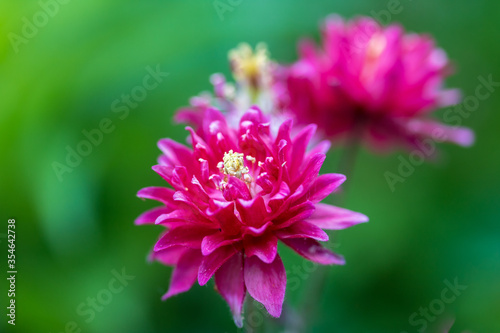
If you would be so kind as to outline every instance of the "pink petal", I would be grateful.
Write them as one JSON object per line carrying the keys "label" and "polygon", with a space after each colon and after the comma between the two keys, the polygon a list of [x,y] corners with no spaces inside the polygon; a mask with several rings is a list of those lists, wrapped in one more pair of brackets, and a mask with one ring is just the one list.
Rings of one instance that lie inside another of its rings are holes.
{"label": "pink petal", "polygon": [[218,248],[224,246],[229,245],[236,242],[240,240],[240,238],[229,238],[229,236],[223,232],[217,232],[213,234],[206,236],[203,240],[201,246],[202,255],[207,256]]}
{"label": "pink petal", "polygon": [[172,183],[172,176],[174,168],[173,166],[167,166],[160,164],[161,165],[156,165],[152,166],[152,170],[156,172],[159,175],[166,181],[171,185],[174,186],[170,183]]}
{"label": "pink petal", "polygon": [[195,147],[195,153],[200,154],[196,156],[198,157],[202,157],[212,161],[213,162],[215,162],[212,149],[210,147],[192,128],[188,126],[189,127],[185,127],[186,130],[190,132],[190,135],[192,146]]}
{"label": "pink petal", "polygon": [[295,186],[298,186],[302,184],[305,188],[308,188],[309,184],[318,176],[320,169],[326,157],[323,153],[317,153],[311,157],[299,178],[296,181]]}
{"label": "pink petal", "polygon": [[280,163],[282,163],[289,159],[287,155],[286,155],[289,151],[289,147],[291,143],[290,133],[291,127],[293,123],[292,119],[286,119],[280,126],[276,137],[274,147],[279,149],[275,153],[283,154],[280,158]]}
{"label": "pink petal", "polygon": [[290,135],[291,128],[293,123],[292,119],[286,119],[280,126],[278,130],[277,136],[275,140],[275,146],[277,146],[280,141],[283,140],[287,142],[291,142]]}
{"label": "pink petal", "polygon": [[202,257],[199,250],[188,250],[180,257],[179,261],[172,274],[171,280],[168,292],[162,297],[162,300],[165,300],[170,297],[189,290],[192,286],[196,280],[198,270]]}
{"label": "pink petal", "polygon": [[230,202],[215,200],[211,200],[210,207],[207,211],[207,215],[214,218],[214,220],[218,221],[222,230],[229,235],[233,235],[237,234],[240,229],[242,225],[240,221],[236,217],[234,213],[235,212],[234,208],[235,206],[234,202]]}
{"label": "pink petal", "polygon": [[250,122],[258,124],[260,123],[264,123],[268,121],[266,117],[262,111],[257,107],[253,106],[241,117],[240,124],[246,121],[250,121]]}
{"label": "pink petal", "polygon": [[178,111],[174,117],[174,120],[179,123],[188,123],[196,127],[196,128],[200,127],[203,122],[203,118],[204,112],[201,111],[203,110],[198,110],[194,108],[183,108]]}
{"label": "pink petal", "polygon": [[268,203],[268,205],[272,210],[273,211],[277,211],[279,208],[290,194],[290,189],[287,183],[285,182],[281,182],[280,187],[278,192],[271,197]]}
{"label": "pink petal", "polygon": [[138,191],[137,195],[139,198],[156,200],[157,201],[161,202],[167,205],[172,203],[172,199],[175,192],[174,190],[168,188],[160,187],[147,187]]}
{"label": "pink petal", "polygon": [[319,202],[325,198],[330,194],[344,182],[346,178],[343,174],[331,174],[325,174],[317,177],[311,186],[309,190],[309,195],[310,195],[308,199],[314,203]]}
{"label": "pink petal", "polygon": [[331,145],[330,141],[327,140],[323,140],[317,144],[309,151],[304,159],[304,161],[309,161],[309,159],[313,156],[318,153],[325,154],[327,153],[331,146]]}
{"label": "pink petal", "polygon": [[192,151],[187,147],[169,138],[159,140],[158,146],[163,153],[170,165],[174,167],[182,165],[183,166],[189,166],[193,165],[194,160]]}
{"label": "pink petal", "polygon": [[138,217],[136,218],[135,223],[136,225],[149,224],[154,224],[156,220],[160,215],[169,213],[172,210],[164,206],[160,206],[162,207],[157,207],[147,211],[143,213]]}
{"label": "pink petal", "polygon": [[463,127],[459,127],[449,126],[430,120],[420,120],[416,119],[409,122],[406,126],[411,132],[427,136],[433,138],[435,137],[438,140],[446,141],[455,143],[462,146],[469,147],[474,143],[475,139],[474,132],[467,128]]}
{"label": "pink petal", "polygon": [[321,241],[328,241],[329,237],[324,231],[315,225],[304,221],[299,221],[286,228],[275,231],[275,235],[281,239],[296,238],[310,238]]}
{"label": "pink petal", "polygon": [[338,230],[347,228],[356,224],[366,222],[369,220],[367,216],[363,214],[346,209],[326,204],[318,203],[316,205],[316,209],[314,213],[308,218],[305,220],[323,229],[332,230]]}
{"label": "pink petal", "polygon": [[169,248],[155,252],[151,253],[148,259],[152,261],[155,260],[160,262],[165,265],[170,266],[178,265],[177,264],[179,260],[184,253],[190,249],[182,246],[174,246]]}
{"label": "pink petal", "polygon": [[272,263],[276,257],[277,251],[277,243],[278,239],[270,232],[260,236],[256,237],[248,236],[244,238],[243,244],[245,251],[246,257],[257,256],[261,260],[266,263]]}
{"label": "pink petal", "polygon": [[189,175],[187,170],[186,167],[182,166],[175,166],[172,172],[172,174],[169,183],[174,189],[182,191],[186,191],[188,190],[189,182]]}
{"label": "pink petal", "polygon": [[279,218],[283,217],[282,216],[282,215],[286,215],[290,216],[289,214],[285,213],[289,208],[292,204],[296,204],[296,202],[301,202],[307,199],[301,199],[303,196],[304,198],[306,193],[304,187],[301,185],[294,190],[290,196],[286,198],[282,205],[280,205],[278,209],[275,211],[276,207],[273,207],[273,212],[272,219]]}
{"label": "pink petal", "polygon": [[276,317],[280,317],[285,294],[286,284],[286,274],[284,266],[279,255],[277,255],[274,261],[269,264],[262,262],[257,256],[248,257],[245,259],[244,268],[244,276],[245,284],[250,295],[256,300],[264,305],[271,316]]}
{"label": "pink petal", "polygon": [[212,223],[211,219],[208,219],[206,215],[202,210],[208,207],[208,204],[202,201],[194,201],[192,197],[191,197],[185,193],[178,191],[173,194],[173,199],[177,208],[182,208],[189,212],[189,214],[193,214],[199,222]]}
{"label": "pink petal", "polygon": [[346,263],[343,257],[334,253],[320,245],[317,241],[309,238],[290,238],[288,239],[281,239],[283,243],[290,247],[299,254],[305,258],[314,262],[325,265],[337,264],[342,265]]}
{"label": "pink petal", "polygon": [[219,292],[228,304],[232,312],[234,321],[237,327],[241,328],[243,324],[242,317],[243,304],[246,293],[243,272],[243,256],[241,252],[238,252],[229,259],[219,268],[215,274],[215,284]]}
{"label": "pink petal", "polygon": [[180,245],[192,248],[200,248],[203,238],[207,235],[215,232],[216,230],[201,225],[191,224],[186,224],[174,228],[168,231],[165,235],[161,237],[155,245],[154,251],[159,251],[168,248],[172,246],[176,246]]}
{"label": "pink petal", "polygon": [[236,202],[236,206],[239,213],[242,221],[245,225],[253,227],[258,228],[265,224],[267,216],[268,216],[264,200],[261,196],[257,196],[257,197],[251,200],[246,200],[238,199]]}
{"label": "pink petal", "polygon": [[311,139],[316,131],[317,127],[315,124],[310,124],[301,130],[294,138],[293,142],[293,146],[291,156],[291,161],[292,159],[290,170],[293,173],[299,171],[300,166],[302,163],[309,143]]}
{"label": "pink petal", "polygon": [[286,211],[274,220],[276,228],[280,228],[279,229],[287,227],[299,221],[307,219],[312,215],[315,209],[315,205],[309,201],[307,201],[291,208]]}
{"label": "pink petal", "polygon": [[437,103],[439,107],[446,107],[454,105],[459,103],[461,99],[462,95],[460,90],[458,89],[450,89],[446,90],[442,90],[439,95]]}
{"label": "pink petal", "polygon": [[203,257],[203,259],[198,272],[198,283],[202,286],[206,284],[221,265],[223,264],[231,257],[236,253],[242,249],[238,246],[234,245],[230,245],[219,248],[207,256]]}
{"label": "pink petal", "polygon": [[265,231],[273,225],[273,223],[272,221],[268,221],[262,226],[258,228],[250,227],[246,227],[242,228],[242,234],[245,235],[259,236],[263,235]]}
{"label": "pink petal", "polygon": [[253,199],[248,188],[247,184],[241,180],[235,177],[229,176],[227,185],[223,191],[224,198],[228,201],[232,201],[238,199],[248,200]]}
{"label": "pink petal", "polygon": [[179,209],[170,212],[166,214],[161,215],[156,219],[155,224],[166,224],[170,223],[187,222],[196,222],[198,221],[195,216],[189,211],[181,209]]}

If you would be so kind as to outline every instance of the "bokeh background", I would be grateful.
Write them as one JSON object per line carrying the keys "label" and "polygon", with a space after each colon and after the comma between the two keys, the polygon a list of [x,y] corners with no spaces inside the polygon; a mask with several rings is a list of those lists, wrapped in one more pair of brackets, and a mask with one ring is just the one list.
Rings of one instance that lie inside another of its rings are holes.
{"label": "bokeh background", "polygon": [[[23,37],[24,17],[33,23],[33,16],[43,10],[39,1],[0,1],[0,188],[1,310],[0,331],[5,332],[236,332],[225,302],[213,289],[213,283],[163,302],[159,299],[167,289],[172,269],[145,260],[162,227],[133,225],[134,218],[156,203],[141,201],[134,196],[141,187],[165,184],[151,169],[159,153],[155,142],[166,136],[184,143],[186,131],[171,121],[176,109],[187,104],[189,97],[210,89],[208,77],[216,71],[230,76],[226,52],[241,42],[267,42],[274,60],[291,63],[296,57],[296,42],[303,37],[319,38],[318,23],[331,12],[350,18],[357,15],[374,15],[388,8],[387,1],[311,1],[221,0],[232,9],[219,15],[212,0],[171,1],[149,0],[66,0],[37,32],[28,31],[29,37],[13,46],[11,33]],[[426,332],[433,332],[455,320],[451,332],[500,332],[500,141],[500,91],[496,91],[462,122],[476,131],[477,143],[469,149],[443,144],[439,160],[416,167],[413,174],[391,191],[384,178],[385,171],[397,172],[398,156],[409,158],[405,151],[379,156],[362,149],[350,179],[345,206],[368,214],[371,222],[335,234],[330,246],[347,258],[346,266],[328,268],[328,282],[322,293],[314,324],[308,328],[314,332],[416,332],[421,326],[412,326],[408,317],[441,296],[447,279],[468,287],[431,322]],[[500,2],[488,0],[401,0],[402,12],[381,18],[385,22],[399,22],[409,31],[432,34],[453,61],[457,72],[446,82],[449,87],[461,87],[464,96],[473,95],[480,75],[500,82]],[[8,217],[17,219],[17,326],[6,325],[6,234]],[[110,118],[114,127],[88,155],[59,181],[53,168],[53,162],[65,163],[68,146],[74,149],[84,138],[82,131],[96,129],[103,118]],[[148,65],[170,74],[123,118],[112,110],[112,103],[142,83]],[[104,297],[114,273],[123,271],[134,278],[91,316],[87,298]],[[293,306],[300,302],[312,278],[308,272],[285,297]],[[299,257],[285,250],[284,258],[290,280],[292,266],[307,267]],[[322,170],[335,171],[340,154],[333,150]],[[276,330],[265,323],[260,329]]]}

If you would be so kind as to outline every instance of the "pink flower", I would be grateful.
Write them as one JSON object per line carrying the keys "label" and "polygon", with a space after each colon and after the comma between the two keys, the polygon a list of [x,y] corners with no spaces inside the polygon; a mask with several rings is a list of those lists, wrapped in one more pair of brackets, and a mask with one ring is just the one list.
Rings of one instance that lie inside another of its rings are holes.
{"label": "pink flower", "polygon": [[244,114],[236,128],[229,127],[219,110],[209,108],[205,111],[201,125],[196,132],[189,127],[191,149],[170,139],[161,139],[158,144],[163,153],[153,168],[172,187],[149,187],[138,191],[138,197],[160,201],[162,205],[144,213],[136,219],[136,224],[155,223],[167,228],[155,245],[151,258],[175,267],[168,292],[164,295],[163,300],[189,290],[196,280],[203,286],[214,276],[217,290],[230,306],[236,324],[241,327],[243,302],[247,291],[256,300],[262,303],[273,317],[280,316],[285,293],[286,281],[285,269],[276,248],[279,240],[307,259],[322,264],[344,264],[343,258],[320,245],[319,241],[328,241],[328,236],[322,229],[339,230],[368,220],[365,215],[319,202],[339,186],[346,178],[341,174],[318,175],[329,145],[326,141],[308,150],[308,143],[317,128],[313,125],[307,126],[292,139],[290,135],[292,120],[284,121],[276,135],[272,134],[269,122],[259,109],[254,107]]}
{"label": "pink flower", "polygon": [[285,110],[294,115],[299,122],[304,124],[315,123],[327,138],[362,136],[373,148],[386,149],[401,144],[411,148],[419,148],[418,141],[430,136],[465,146],[471,145],[474,140],[473,132],[468,129],[448,126],[430,118],[430,114],[438,108],[457,103],[459,99],[459,91],[443,89],[443,80],[450,72],[450,66],[444,51],[435,47],[432,37],[405,33],[399,25],[383,27],[370,18],[363,17],[347,22],[335,15],[326,20],[323,30],[323,48],[317,49],[309,40],[300,45],[300,60],[278,73],[275,89]]}

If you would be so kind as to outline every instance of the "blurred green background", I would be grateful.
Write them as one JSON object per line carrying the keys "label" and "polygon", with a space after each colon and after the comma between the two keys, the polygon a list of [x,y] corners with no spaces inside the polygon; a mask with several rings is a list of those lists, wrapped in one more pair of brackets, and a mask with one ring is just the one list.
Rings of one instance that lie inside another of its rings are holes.
{"label": "blurred green background", "polygon": [[[212,290],[213,282],[163,302],[159,299],[167,289],[172,269],[145,260],[162,227],[133,225],[134,218],[156,203],[140,201],[135,195],[141,187],[165,184],[151,169],[159,153],[155,142],[165,136],[183,142],[186,136],[183,126],[172,124],[174,110],[187,104],[189,97],[210,89],[208,76],[216,71],[229,75],[226,52],[241,42],[267,42],[273,59],[287,63],[296,60],[296,42],[302,37],[319,38],[318,23],[331,12],[351,18],[356,15],[372,15],[388,8],[387,1],[307,1],[221,0],[231,8],[219,16],[212,0],[185,1],[71,0],[50,9],[54,14],[45,21],[39,1],[0,1],[0,168],[1,236],[1,332],[143,332],[236,332],[225,302]],[[429,324],[428,333],[456,318],[451,332],[500,332],[500,158],[499,139],[500,117],[500,91],[496,91],[462,122],[476,132],[477,142],[470,150],[443,144],[440,160],[422,165],[392,192],[383,177],[386,171],[397,172],[399,154],[407,159],[405,151],[379,157],[362,149],[350,183],[345,207],[368,214],[371,222],[335,234],[331,246],[346,257],[346,266],[329,268],[327,282],[311,332],[416,332],[421,326],[410,325],[409,317],[441,296],[447,279],[468,287]],[[457,70],[446,85],[461,88],[465,96],[474,94],[480,75],[500,81],[500,2],[488,0],[467,1],[401,0],[402,12],[381,19],[385,22],[401,22],[408,31],[432,34],[453,61]],[[8,217],[17,219],[17,326],[6,324],[6,234]],[[65,163],[68,146],[74,149],[85,138],[81,131],[97,128],[103,118],[110,118],[114,127],[80,163],[59,180],[53,168],[53,162]],[[148,69],[158,66],[169,75],[126,115],[112,112],[112,103],[141,83]],[[310,273],[287,290],[287,300],[296,305],[307,288]],[[297,280],[293,265],[309,269],[299,257],[285,250],[284,259],[290,278]],[[110,280],[124,269],[130,279],[119,293],[108,293]],[[335,170],[340,153],[332,151],[322,172]],[[107,303],[92,312],[87,298],[99,297]],[[25,28],[25,19],[41,23],[36,32]],[[14,34],[23,37],[23,28],[30,38],[12,40]]]}

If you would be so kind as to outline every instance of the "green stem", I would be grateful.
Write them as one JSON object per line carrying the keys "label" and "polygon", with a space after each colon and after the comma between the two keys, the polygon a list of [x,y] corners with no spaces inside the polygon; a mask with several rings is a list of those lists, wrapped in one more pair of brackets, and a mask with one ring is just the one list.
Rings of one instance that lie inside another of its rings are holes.
{"label": "green stem", "polygon": [[[327,280],[329,268],[318,265],[316,273],[311,276],[309,280],[309,284],[306,289],[305,298],[302,304],[302,311],[298,312],[302,314],[303,318],[302,322],[303,326],[299,331],[302,332],[307,330],[308,323],[312,323],[319,311],[318,309],[320,302]],[[350,184],[356,159],[359,149],[360,137],[359,133],[355,133],[349,139],[345,149],[342,154],[339,163],[338,172],[346,175],[347,179],[346,183]],[[339,205],[345,201],[347,190],[346,185],[343,185],[343,190],[335,201]]]}
{"label": "green stem", "polygon": [[354,173],[355,164],[358,154],[360,146],[360,140],[361,136],[356,133],[350,137],[348,141],[345,149],[342,153],[339,163],[337,172],[346,175],[346,182],[342,186],[342,191],[336,201],[339,205],[344,203],[348,189],[348,188],[352,182],[352,177]]}
{"label": "green stem", "polygon": [[253,327],[252,323],[250,319],[252,317],[253,313],[256,309],[253,303],[253,299],[251,297],[247,297],[246,304],[244,312],[244,325],[242,331],[245,331],[249,329],[254,332],[256,333],[260,332],[258,327]]}

